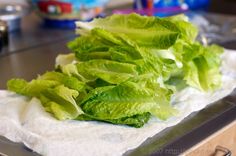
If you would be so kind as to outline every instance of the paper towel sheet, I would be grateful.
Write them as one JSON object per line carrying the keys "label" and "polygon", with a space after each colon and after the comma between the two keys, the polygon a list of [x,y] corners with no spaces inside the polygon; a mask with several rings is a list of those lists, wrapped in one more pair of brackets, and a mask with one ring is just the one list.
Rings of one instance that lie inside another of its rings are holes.
{"label": "paper towel sheet", "polygon": [[173,117],[166,121],[160,121],[153,118],[142,128],[136,128],[93,121],[89,122],[85,121],[58,121],[49,114],[45,112],[39,101],[35,98],[31,99],[6,91],[0,91],[0,134],[15,142],[22,142],[31,149],[43,155],[50,156],[86,156],[104,156],[121,155],[128,150],[133,149],[137,147],[148,138],[153,136],[164,129],[177,124],[191,113],[202,109],[209,104],[222,98],[231,93],[236,86],[236,52],[230,50],[226,50],[222,57],[223,62],[222,65],[223,79],[222,77],[223,84],[222,88],[212,93],[203,93],[191,88],[187,88],[177,94],[173,98],[173,104],[180,112],[178,116]]}

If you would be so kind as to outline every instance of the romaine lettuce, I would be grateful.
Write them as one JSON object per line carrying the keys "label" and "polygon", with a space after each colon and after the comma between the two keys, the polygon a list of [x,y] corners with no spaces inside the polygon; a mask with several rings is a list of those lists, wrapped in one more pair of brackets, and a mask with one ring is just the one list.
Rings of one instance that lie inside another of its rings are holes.
{"label": "romaine lettuce", "polygon": [[221,64],[220,56],[223,50],[222,48],[214,45],[205,47],[196,41],[197,31],[196,27],[191,24],[184,15],[180,15],[166,18],[148,17],[135,14],[128,15],[113,15],[109,17],[96,19],[90,22],[76,22],[78,27],[77,31],[81,36],[68,43],[68,48],[74,53],[66,55],[59,55],[56,60],[56,71],[48,72],[29,82],[21,79],[13,79],[8,81],[8,89],[17,93],[31,97],[36,97],[40,99],[46,111],[51,112],[54,116],[60,120],[70,119],[81,120],[94,120],[107,122],[115,124],[123,124],[136,127],[141,127],[148,121],[151,116],[164,120],[176,114],[177,112],[170,103],[171,97],[175,92],[188,86],[196,88],[202,91],[213,91],[221,87],[221,74],[219,68]]}

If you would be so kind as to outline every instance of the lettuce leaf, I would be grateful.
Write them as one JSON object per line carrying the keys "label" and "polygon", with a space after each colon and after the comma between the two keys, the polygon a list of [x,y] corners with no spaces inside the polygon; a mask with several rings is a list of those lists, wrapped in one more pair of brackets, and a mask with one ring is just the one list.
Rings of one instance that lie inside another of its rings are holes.
{"label": "lettuce leaf", "polygon": [[86,89],[86,84],[82,82],[76,78],[72,76],[68,76],[64,74],[59,72],[54,72],[55,71],[51,72],[47,72],[41,76],[39,76],[38,80],[50,80],[58,82],[61,84],[62,84],[71,89],[78,90],[76,91],[80,91],[84,90],[85,87]]}
{"label": "lettuce leaf", "polygon": [[[59,81],[55,80],[49,80],[41,79],[33,80],[30,82],[26,82],[25,80],[19,79],[13,79],[8,81],[8,90],[13,91],[19,94],[25,95],[31,97],[38,97],[44,106],[46,111],[47,111],[54,114],[54,116],[60,120],[73,119],[77,117],[78,115],[83,114],[83,112],[77,104],[75,100],[78,96],[79,92],[73,89],[71,89],[63,85]],[[69,83],[70,85],[70,81],[68,81]],[[60,80],[60,75],[59,78]]]}
{"label": "lettuce leaf", "polygon": [[75,98],[78,97],[79,94],[76,90],[70,89],[62,85],[60,85],[54,88],[49,88],[40,93],[50,101],[47,103],[46,103],[55,117],[59,119],[59,120],[74,119],[79,115],[84,113],[83,112],[82,110],[77,104]]}
{"label": "lettuce leaf", "polygon": [[144,114],[139,114],[129,117],[125,117],[117,119],[110,119],[102,120],[98,118],[93,117],[95,116],[91,116],[87,114],[84,114],[80,115],[75,119],[78,120],[92,121],[95,120],[100,121],[107,122],[115,124],[119,124],[126,125],[138,128],[142,127],[145,123],[147,123],[151,116],[151,114],[149,113],[142,113]]}
{"label": "lettuce leaf", "polygon": [[77,65],[78,72],[84,77],[87,79],[94,80],[95,80],[98,78],[99,78],[109,83],[114,84],[118,84],[128,79],[137,75],[136,66],[132,64],[124,63],[115,61],[99,59],[94,59],[96,60],[92,60],[84,62],[79,62]]}
{"label": "lettuce leaf", "polygon": [[126,15],[126,16],[116,14],[118,15],[113,15],[104,19],[101,18],[95,19],[91,22],[76,22],[77,27],[78,27],[77,31],[80,35],[84,35],[89,34],[92,29],[97,28],[105,29],[105,30],[116,33],[120,33],[124,34],[130,38],[132,40],[136,41],[139,45],[147,47],[164,48],[168,48],[173,45],[178,38],[180,34],[180,30],[176,26],[175,24],[168,20],[155,17],[148,17],[142,16],[135,14]]}
{"label": "lettuce leaf", "polygon": [[146,82],[136,82],[128,81],[115,86],[111,86],[99,87],[90,92],[86,98],[80,103],[80,107],[84,110],[85,113],[97,119],[107,121],[105,120],[119,119],[133,116],[138,114],[149,113],[161,119],[166,119],[172,115],[175,114],[175,110],[171,107],[169,103],[170,95],[168,90],[161,88],[156,83],[156,86],[153,86],[154,83],[149,84]]}
{"label": "lettuce leaf", "polygon": [[59,82],[51,80],[33,80],[30,82],[28,82],[22,79],[12,79],[7,82],[7,84],[8,90],[13,91],[19,94],[26,95],[32,97],[38,97],[42,91],[48,88],[54,87],[60,84]]}
{"label": "lettuce leaf", "polygon": [[221,63],[220,58],[221,53],[224,52],[222,48],[215,45],[214,45],[207,47],[202,47],[202,46],[198,44],[196,45],[192,45],[196,48],[192,48],[189,52],[187,49],[186,57],[184,58],[185,60],[185,64],[184,68],[185,74],[184,78],[189,85],[194,87],[203,91],[212,91],[220,87],[221,85],[221,77],[220,68],[219,68]]}
{"label": "lettuce leaf", "polygon": [[190,23],[188,19],[188,17],[183,14],[178,15],[169,17],[167,17],[167,19],[174,23],[181,32],[181,34],[180,38],[181,38],[189,42],[194,42],[197,36],[198,32],[198,31],[197,27]]}

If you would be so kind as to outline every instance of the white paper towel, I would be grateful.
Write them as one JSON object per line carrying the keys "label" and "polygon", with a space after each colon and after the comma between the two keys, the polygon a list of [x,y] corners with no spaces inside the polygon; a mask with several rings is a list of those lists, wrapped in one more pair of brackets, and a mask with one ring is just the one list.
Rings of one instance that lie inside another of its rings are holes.
{"label": "white paper towel", "polygon": [[213,93],[204,93],[192,88],[187,88],[177,94],[173,98],[173,103],[180,113],[176,116],[166,121],[160,121],[153,118],[142,128],[136,128],[93,121],[89,122],[85,121],[58,121],[49,114],[45,112],[39,101],[35,98],[31,99],[6,91],[0,91],[0,134],[15,142],[22,142],[31,149],[43,155],[50,156],[76,156],[80,155],[93,156],[104,156],[121,155],[130,149],[136,148],[137,147],[148,138],[153,136],[165,128],[175,125],[193,112],[200,110],[209,104],[226,96],[236,87],[236,52],[228,50],[226,50],[222,57],[223,62],[222,65],[223,79],[222,77],[223,84],[222,88]]}

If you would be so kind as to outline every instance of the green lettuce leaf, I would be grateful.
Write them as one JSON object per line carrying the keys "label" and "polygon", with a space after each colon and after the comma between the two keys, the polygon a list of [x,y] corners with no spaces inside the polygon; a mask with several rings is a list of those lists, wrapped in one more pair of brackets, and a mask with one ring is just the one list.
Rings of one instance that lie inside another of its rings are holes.
{"label": "green lettuce leaf", "polygon": [[189,44],[190,48],[188,46],[184,57],[184,63],[185,61],[184,70],[184,80],[186,80],[187,84],[203,91],[212,91],[220,87],[221,85],[221,77],[220,68],[219,68],[221,63],[220,58],[221,53],[223,52],[223,48],[213,45],[208,47],[204,47],[197,43],[198,44],[190,45]]}
{"label": "green lettuce leaf", "polygon": [[86,84],[76,78],[72,76],[68,76],[62,73],[58,72],[46,72],[46,73],[40,76],[39,76],[38,80],[50,80],[58,82],[61,84],[62,84],[71,89],[77,90],[78,91],[82,91],[86,88]]}
{"label": "green lettuce leaf", "polygon": [[170,16],[172,17],[167,17],[167,20],[169,20],[174,23],[181,32],[181,34],[180,38],[181,38],[189,42],[191,42],[195,41],[196,37],[197,37],[198,31],[197,27],[193,25],[193,24],[189,22],[188,17],[183,14],[179,14],[181,15]]}
{"label": "green lettuce leaf", "polygon": [[51,80],[33,80],[30,82],[28,82],[22,79],[10,79],[7,84],[8,90],[16,92],[16,93],[32,97],[39,97],[40,93],[48,88],[51,88],[56,86],[60,84],[59,82]]}
{"label": "green lettuce leaf", "polygon": [[95,19],[91,22],[76,22],[77,28],[78,26],[77,32],[82,35],[89,34],[92,29],[95,28],[100,28],[115,33],[120,33],[124,34],[130,38],[132,40],[136,41],[139,45],[147,47],[153,47],[163,49],[168,48],[173,45],[178,38],[180,34],[180,31],[176,25],[168,20],[155,17],[148,17],[142,16],[135,14],[126,15],[126,16],[116,14],[118,15],[113,15],[104,19],[101,18]]}
{"label": "green lettuce leaf", "polygon": [[137,75],[136,66],[132,64],[124,63],[113,61],[108,60],[96,59],[97,60],[92,60],[84,62],[79,62],[77,65],[78,72],[84,77],[87,79],[89,79],[92,81],[97,79],[98,78],[99,78],[109,83],[114,84],[118,84],[128,79]]}
{"label": "green lettuce leaf", "polygon": [[76,59],[75,54],[71,53],[72,54],[59,54],[56,58],[56,66],[55,64],[56,67],[60,66],[64,66],[65,65],[70,64],[75,61],[76,61]]}
{"label": "green lettuce leaf", "polygon": [[[83,112],[80,108],[76,103],[75,99],[79,96],[79,92],[73,89],[70,89],[62,85],[58,81],[54,80],[49,80],[41,79],[33,80],[30,82],[26,82],[25,80],[19,79],[13,79],[9,81],[8,82],[8,90],[15,91],[13,92],[31,97],[37,97],[42,103],[45,108],[45,110],[49,112],[54,114],[55,117],[61,120],[69,119],[73,119],[77,117],[79,115],[83,113]],[[60,79],[60,76],[57,78]],[[69,84],[71,83],[68,80]],[[48,73],[47,76],[49,75]]]}
{"label": "green lettuce leaf", "polygon": [[87,114],[85,114],[79,115],[76,119],[76,120],[80,120],[91,121],[96,120],[100,121],[107,122],[115,124],[119,124],[126,125],[138,128],[142,127],[146,122],[150,119],[151,115],[150,113],[143,113],[143,114],[131,116],[132,117],[126,117],[118,119],[110,119],[102,120],[98,118],[93,117],[95,116],[91,116]]}
{"label": "green lettuce leaf", "polygon": [[73,119],[77,117],[78,115],[83,114],[83,112],[79,106],[77,104],[75,98],[78,97],[79,94],[80,93],[75,90],[71,89],[68,88],[63,85],[60,85],[54,88],[49,88],[43,91],[41,94],[49,100],[48,104],[47,102],[46,105],[51,108],[50,109],[54,116],[60,120]]}
{"label": "green lettuce leaf", "polygon": [[[80,106],[84,111],[87,114],[95,118],[106,121],[106,120],[119,119],[145,113],[150,113],[155,116],[161,119],[166,119],[175,113],[174,109],[170,106],[168,101],[171,95],[168,90],[162,88],[161,89],[157,82],[156,85],[152,82],[147,83],[146,81],[140,80],[136,80],[136,82],[132,82],[128,81],[121,84],[117,86],[110,86],[100,87],[93,90],[89,93],[81,103]],[[163,113],[162,108],[166,108]]]}

